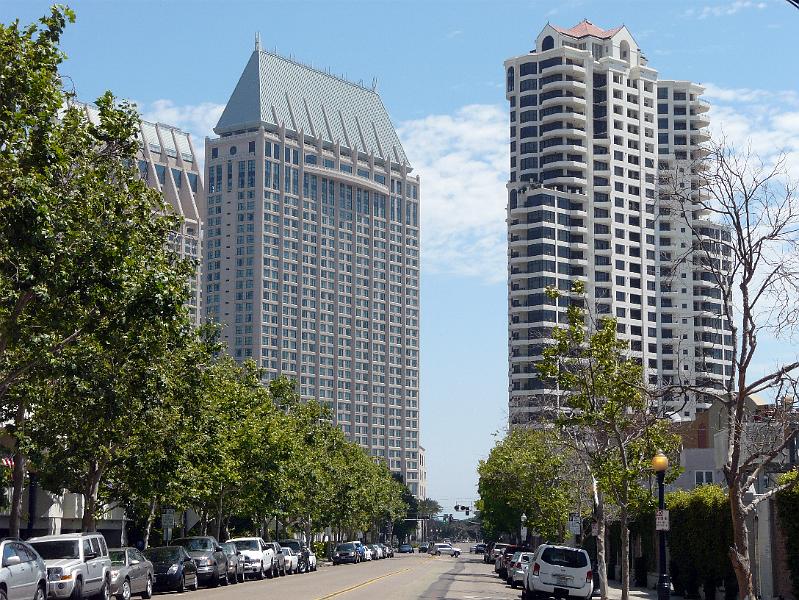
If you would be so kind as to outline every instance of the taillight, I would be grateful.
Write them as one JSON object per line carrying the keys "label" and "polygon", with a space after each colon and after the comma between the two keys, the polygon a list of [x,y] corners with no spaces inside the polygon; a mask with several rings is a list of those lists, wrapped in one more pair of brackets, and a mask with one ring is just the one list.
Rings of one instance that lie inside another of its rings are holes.
{"label": "taillight", "polygon": [[514,568],[519,569],[521,568],[521,562],[517,562],[514,564]]}
{"label": "taillight", "polygon": [[533,567],[533,574],[534,576],[538,576],[540,572],[540,565],[537,563],[535,563]]}
{"label": "taillight", "polygon": [[591,570],[589,570],[586,575],[586,582],[593,582],[593,574]]}

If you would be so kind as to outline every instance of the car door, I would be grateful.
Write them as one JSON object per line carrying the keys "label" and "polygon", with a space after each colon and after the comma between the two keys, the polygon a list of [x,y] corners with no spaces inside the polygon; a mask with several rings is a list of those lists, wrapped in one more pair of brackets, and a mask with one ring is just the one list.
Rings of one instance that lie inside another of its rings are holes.
{"label": "car door", "polygon": [[23,595],[22,597],[26,600],[34,597],[38,583],[38,573],[34,555],[23,544],[15,542],[13,545],[16,552],[20,559],[21,573],[22,579],[21,588]]}
{"label": "car door", "polygon": [[130,583],[132,595],[142,590],[141,577],[141,567],[139,562],[132,549],[125,549],[125,560],[128,567],[128,576]]}
{"label": "car door", "polygon": [[133,549],[132,551],[135,559],[139,560],[140,578],[140,584],[139,591],[145,591],[147,587],[147,583],[151,576],[148,560],[139,550]]}
{"label": "car door", "polygon": [[6,582],[9,600],[22,600],[25,596],[25,577],[24,575],[25,565],[16,550],[15,544],[11,542],[6,542],[2,544],[2,570],[4,571],[3,578]]}

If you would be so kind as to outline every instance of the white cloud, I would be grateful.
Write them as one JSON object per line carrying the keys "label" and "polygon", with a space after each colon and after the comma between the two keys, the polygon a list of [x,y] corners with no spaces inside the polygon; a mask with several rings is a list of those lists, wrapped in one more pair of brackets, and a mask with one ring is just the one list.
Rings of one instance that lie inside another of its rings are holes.
{"label": "white cloud", "polygon": [[730,16],[747,9],[763,9],[767,7],[767,3],[763,1],[745,0],[733,0],[735,1],[708,5],[698,8],[691,8],[685,11],[685,16],[701,19],[716,17]]}
{"label": "white cloud", "polygon": [[770,162],[781,153],[786,154],[787,164],[794,174],[799,174],[799,93],[792,90],[776,91],[744,88],[730,89],[707,83],[705,96],[711,103],[711,131],[715,138],[723,137],[734,146],[740,149],[749,148],[766,162]]}
{"label": "white cloud", "polygon": [[505,212],[509,157],[507,112],[500,105],[468,105],[449,115],[434,115],[402,123],[397,130],[416,172],[421,176],[422,252],[423,267],[427,273],[448,273],[477,278],[489,282],[505,281],[506,274],[506,241]]}

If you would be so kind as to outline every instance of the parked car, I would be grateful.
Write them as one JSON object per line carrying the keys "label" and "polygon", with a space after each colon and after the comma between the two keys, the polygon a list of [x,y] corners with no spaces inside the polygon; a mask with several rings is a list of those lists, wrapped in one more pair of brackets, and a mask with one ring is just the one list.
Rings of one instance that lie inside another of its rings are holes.
{"label": "parked car", "polygon": [[385,558],[385,555],[382,549],[376,544],[372,544],[367,546],[372,552],[374,561]]}
{"label": "parked car", "polygon": [[237,549],[235,544],[231,542],[224,542],[221,546],[226,555],[228,563],[227,576],[229,582],[236,583],[245,581],[244,564],[244,558],[241,552]]}
{"label": "parked car", "polygon": [[282,547],[279,543],[275,542],[264,542],[267,546],[272,548],[275,555],[275,559],[277,571],[281,576],[286,576],[288,563],[287,565],[286,559],[282,552]]}
{"label": "parked car", "polygon": [[305,544],[298,540],[294,539],[286,539],[284,540],[280,540],[281,547],[290,547],[298,556],[298,572],[302,573],[317,570],[317,557]]}
{"label": "parked car", "polygon": [[584,549],[546,544],[541,544],[530,559],[531,566],[528,570],[524,581],[522,597],[527,600],[548,596],[584,599],[590,599],[593,589],[593,575],[588,553]]}
{"label": "parked car", "polygon": [[419,545],[418,549],[419,553],[427,553],[429,550],[430,545],[426,542],[424,542]]}
{"label": "parked car", "polygon": [[523,585],[527,570],[529,567],[531,557],[535,554],[532,552],[520,551],[515,553],[512,557],[508,567],[508,575],[507,580],[509,585],[515,589],[520,586]]}
{"label": "parked car", "polygon": [[0,568],[0,584],[6,591],[6,600],[44,600],[47,594],[47,568],[43,559],[31,546],[24,542],[14,539],[7,539],[0,541],[0,554],[2,561]]}
{"label": "parked car", "polygon": [[460,548],[453,547],[448,543],[435,543],[430,549],[430,553],[437,556],[444,555],[454,556],[456,559],[461,553]]}
{"label": "parked car", "polygon": [[173,591],[182,592],[188,589],[196,591],[199,583],[196,564],[183,546],[167,546],[163,547],[155,547],[146,549],[143,554],[153,565],[155,589],[161,591]]}
{"label": "parked car", "polygon": [[340,544],[337,545],[333,554],[332,561],[334,565],[337,565],[345,563],[351,563],[356,564],[361,561],[360,555],[355,545],[351,542]]}
{"label": "parked car", "polygon": [[97,596],[105,600],[110,599],[110,575],[111,563],[104,537],[97,533],[71,533],[30,538],[29,543],[44,560],[47,569],[48,589],[48,598],[83,598]]}
{"label": "parked car", "polygon": [[201,583],[205,583],[215,587],[222,583],[227,585],[227,557],[217,540],[211,536],[195,536],[175,539],[172,544],[183,546],[194,561],[197,567],[197,574]]}
{"label": "parked car", "polygon": [[286,572],[290,575],[298,572],[299,557],[291,548],[283,546],[281,550],[285,558],[286,568]]}
{"label": "parked car", "polygon": [[364,545],[361,546],[361,547],[363,555],[362,560],[366,561],[370,561],[375,560],[374,554],[372,550],[368,546]]}
{"label": "parked car", "polygon": [[511,558],[518,548],[518,545],[506,545],[498,555],[495,565],[495,570],[501,579],[507,580],[508,566]]}
{"label": "parked car", "polygon": [[233,543],[241,554],[245,576],[249,574],[253,575],[258,579],[277,576],[280,572],[280,564],[277,558],[275,549],[272,543],[268,543],[258,537],[237,537],[227,541]]}
{"label": "parked car", "polygon": [[382,549],[386,558],[393,558],[394,556],[394,549],[392,546],[384,544],[378,544]]}
{"label": "parked car", "polygon": [[401,544],[398,549],[398,553],[414,553],[414,551],[413,547],[409,544]]}
{"label": "parked car", "polygon": [[495,564],[499,554],[509,545],[506,543],[497,542],[490,546],[490,550],[484,555],[484,562],[488,564]]}
{"label": "parked car", "polygon": [[136,548],[124,547],[126,548],[109,549],[109,556],[111,561],[110,580],[110,594],[121,600],[129,600],[134,595],[139,595],[143,598],[148,599],[152,597],[154,586],[154,577],[153,564]]}
{"label": "parked car", "polygon": [[346,543],[352,543],[355,547],[356,551],[357,551],[361,561],[366,560],[365,553],[365,546],[361,541],[357,540],[353,540]]}

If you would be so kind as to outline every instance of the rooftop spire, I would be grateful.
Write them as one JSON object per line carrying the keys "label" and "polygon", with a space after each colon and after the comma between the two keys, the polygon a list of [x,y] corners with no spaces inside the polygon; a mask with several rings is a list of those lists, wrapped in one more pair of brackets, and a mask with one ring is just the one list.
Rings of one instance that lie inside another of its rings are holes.
{"label": "rooftop spire", "polygon": [[261,50],[261,46],[260,33],[256,31],[255,36],[255,51],[259,51]]}

